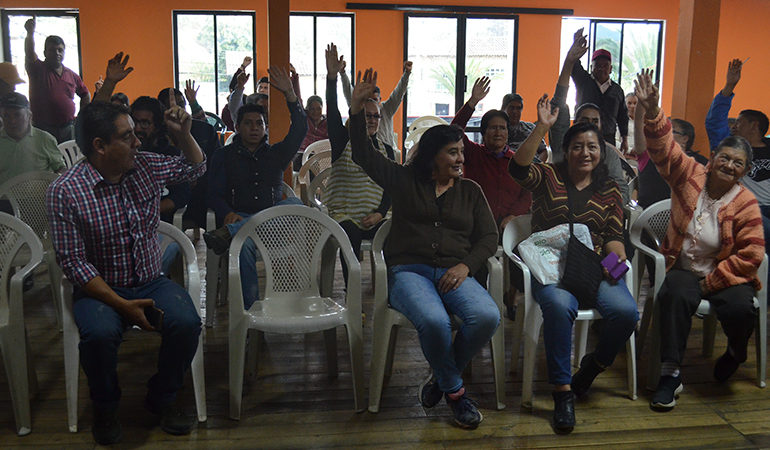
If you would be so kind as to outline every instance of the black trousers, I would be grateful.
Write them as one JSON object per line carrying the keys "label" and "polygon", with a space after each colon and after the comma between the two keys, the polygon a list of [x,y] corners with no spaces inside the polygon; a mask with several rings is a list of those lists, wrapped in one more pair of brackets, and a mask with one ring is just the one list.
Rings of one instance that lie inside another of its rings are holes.
{"label": "black trousers", "polygon": [[[357,226],[352,220],[347,220],[339,223],[347,235],[350,241],[354,254],[358,257],[359,261],[361,260],[360,249],[362,240],[367,239],[373,239],[376,233],[384,221],[381,221],[369,230],[363,230]],[[343,257],[341,259],[343,274],[345,282],[347,283],[347,266]]]}
{"label": "black trousers", "polygon": [[728,346],[732,349],[737,360],[741,362],[745,361],[748,341],[752,333],[757,315],[752,303],[755,292],[750,283],[732,286],[717,292],[702,296],[699,285],[700,279],[692,272],[673,268],[666,276],[657,299],[660,307],[661,361],[681,364],[691,328],[692,318],[702,298],[708,299],[715,308],[716,314],[728,339]]}

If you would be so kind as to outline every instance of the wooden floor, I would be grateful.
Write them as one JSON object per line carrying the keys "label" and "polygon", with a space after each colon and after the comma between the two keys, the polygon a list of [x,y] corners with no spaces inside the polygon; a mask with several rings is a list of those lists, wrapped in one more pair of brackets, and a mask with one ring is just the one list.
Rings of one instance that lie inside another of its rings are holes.
{"label": "wooden floor", "polygon": [[[123,393],[120,414],[124,436],[120,447],[158,448],[173,445],[186,448],[363,447],[400,448],[441,448],[448,447],[507,448],[603,447],[616,448],[769,448],[770,444],[770,391],[757,388],[753,342],[749,348],[750,359],[727,384],[717,385],[711,378],[713,363],[725,346],[725,338],[719,331],[714,358],[700,357],[701,321],[695,320],[683,371],[685,389],[673,412],[653,413],[648,406],[650,394],[645,388],[646,353],[639,358],[639,398],[635,402],[627,398],[625,354],[620,354],[614,365],[597,379],[588,400],[576,403],[577,427],[570,436],[555,436],[550,426],[552,402],[546,376],[542,340],[538,351],[534,409],[521,409],[521,373],[511,374],[506,383],[506,410],[494,411],[494,392],[489,350],[485,349],[474,361],[471,378],[466,380],[469,393],[478,400],[485,419],[477,430],[467,431],[452,426],[449,408],[443,403],[427,411],[417,401],[417,386],[428,370],[413,330],[400,331],[393,374],[384,389],[380,413],[354,413],[349,357],[345,333],[338,330],[340,376],[331,380],[326,374],[322,335],[299,336],[268,334],[255,380],[245,379],[242,419],[234,422],[228,418],[227,351],[227,311],[221,306],[217,311],[215,328],[205,329],[205,356],[208,420],[187,436],[175,437],[162,433],[142,406],[146,380],[152,375],[160,339],[152,333],[129,331],[120,352],[119,374]],[[33,432],[25,437],[16,437],[5,372],[0,368],[0,447],[93,448],[94,444],[90,433],[91,411],[86,381],[81,372],[79,396],[79,433],[67,432],[61,333],[56,330],[53,306],[45,277],[38,275],[35,287],[25,295],[25,313],[40,387],[31,404]],[[362,265],[364,286],[366,380],[371,349],[372,294],[368,260]],[[192,415],[194,405],[190,376],[179,398]],[[505,319],[507,342],[510,346],[512,322]],[[197,245],[199,255],[204,256],[202,240]]]}

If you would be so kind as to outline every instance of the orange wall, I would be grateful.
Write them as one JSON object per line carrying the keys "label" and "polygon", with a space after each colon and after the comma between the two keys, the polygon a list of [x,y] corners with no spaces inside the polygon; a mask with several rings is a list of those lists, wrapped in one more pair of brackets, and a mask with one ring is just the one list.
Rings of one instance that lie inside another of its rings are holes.
{"label": "orange wall", "polygon": [[768,82],[770,74],[770,17],[770,0],[722,0],[721,9],[715,85],[714,94],[723,87],[728,63],[733,58],[750,59],[743,68],[740,82],[736,89],[730,116],[736,117],[741,109],[757,109],[770,115],[770,86]]}
{"label": "orange wall", "polygon": [[[212,2],[200,0],[136,0],[106,3],[102,0],[3,0],[3,8],[78,8],[80,12],[81,36],[84,79],[89,87],[103,72],[108,58],[121,50],[130,53],[135,72],[120,86],[131,97],[148,93],[152,94],[173,82],[172,10],[212,9]],[[745,59],[751,55],[738,94],[752,92],[752,98],[745,95],[736,98],[736,108],[768,105],[770,98],[766,85],[769,57],[764,50],[770,37],[768,0],[723,0],[718,62],[725,64],[735,48],[744,53],[734,55]],[[624,2],[613,0],[580,1],[572,0],[487,0],[483,6],[512,6],[574,9],[575,16],[662,19],[666,21],[664,53],[663,106],[668,112],[671,108],[679,9],[679,2],[675,0],[649,0],[645,2]],[[520,15],[517,90],[527,99],[534,99],[543,93],[552,93],[560,66],[559,55],[560,17],[544,15]],[[356,64],[358,69],[371,65],[379,70],[381,85],[387,90],[396,83],[400,75],[403,52],[403,12],[356,11]],[[230,0],[225,4],[228,10],[257,10],[257,76],[264,75],[267,64],[267,0]],[[345,11],[345,0],[292,0],[290,9],[298,11]],[[423,0],[409,3],[470,5],[478,3],[470,0]],[[525,108],[524,119],[535,119],[535,101],[528,101]],[[724,66],[716,68],[718,86],[724,78]],[[754,45],[747,43],[750,35]]]}

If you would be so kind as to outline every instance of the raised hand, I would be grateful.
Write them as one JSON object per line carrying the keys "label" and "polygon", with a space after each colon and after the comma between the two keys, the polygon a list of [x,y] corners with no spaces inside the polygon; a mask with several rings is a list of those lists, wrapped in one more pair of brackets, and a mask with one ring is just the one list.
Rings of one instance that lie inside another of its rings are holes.
{"label": "raised hand", "polygon": [[238,75],[236,83],[237,83],[237,87],[243,90],[250,77],[250,74],[245,73],[244,71],[240,71]]}
{"label": "raised hand", "polygon": [[287,101],[292,102],[296,101],[297,97],[294,91],[292,83],[288,73],[285,69],[275,66],[268,67],[268,72],[270,81],[270,85],[280,91],[286,97]]}
{"label": "raised hand", "polygon": [[405,61],[403,65],[403,72],[405,72],[411,74],[412,68],[413,63],[410,61]]}
{"label": "raised hand", "polygon": [[659,101],[659,92],[652,80],[652,69],[645,69],[637,75],[637,79],[634,81],[635,89],[635,94],[639,102],[645,110],[645,117],[648,119],[653,119],[658,115],[659,109],[658,103]]}
{"label": "raised hand", "polygon": [[729,62],[726,77],[726,84],[734,86],[740,81],[741,76],[741,72],[743,63],[740,59],[734,59]]}
{"label": "raised hand", "polygon": [[545,94],[538,100],[537,107],[537,111],[538,123],[544,125],[550,129],[554,124],[558,117],[559,111],[559,107],[552,107],[547,94]]}
{"label": "raised hand", "polygon": [[36,26],[36,20],[33,16],[33,18],[29,19],[25,22],[24,27],[28,34],[33,34],[35,30]]}
{"label": "raised hand", "polygon": [[168,97],[169,107],[164,113],[164,118],[166,126],[169,132],[174,138],[175,142],[180,142],[182,137],[189,135],[191,127],[192,118],[188,112],[176,103],[176,96],[173,88],[168,88]]}
{"label": "raised hand", "polygon": [[351,113],[355,114],[361,111],[366,101],[373,96],[377,81],[377,73],[372,68],[368,68],[363,74],[363,78],[360,70],[358,73],[356,83],[351,95]]}
{"label": "raised hand", "polygon": [[189,104],[193,104],[196,102],[198,89],[200,88],[200,85],[196,87],[195,85],[195,81],[187,79],[185,85],[184,94]]}
{"label": "raised hand", "polygon": [[566,58],[568,61],[575,62],[577,61],[587,52],[588,48],[587,38],[583,33],[583,28],[579,28],[574,35],[573,43],[568,52]]}
{"label": "raised hand", "polygon": [[338,56],[338,51],[336,46],[334,43],[330,43],[327,47],[325,53],[326,58],[327,76],[330,78],[336,78],[337,74],[343,70],[344,70],[345,64],[342,56]]}
{"label": "raised hand", "polygon": [[100,75],[98,80],[95,83],[95,88],[94,93],[98,92],[102,87],[104,83],[104,80],[101,75]]}
{"label": "raised hand", "polygon": [[251,56],[245,56],[242,63],[241,68],[244,69],[251,65],[252,61],[253,60]]}
{"label": "raised hand", "polygon": [[490,89],[490,85],[491,81],[489,77],[483,76],[475,80],[471,93],[470,101],[474,103],[474,107],[480,101],[489,93]]}
{"label": "raised hand", "polygon": [[133,67],[126,67],[129,60],[129,56],[127,53],[124,58],[123,52],[120,52],[108,61],[106,72],[106,80],[108,80],[114,84],[116,84],[125,78],[130,73],[134,70]]}

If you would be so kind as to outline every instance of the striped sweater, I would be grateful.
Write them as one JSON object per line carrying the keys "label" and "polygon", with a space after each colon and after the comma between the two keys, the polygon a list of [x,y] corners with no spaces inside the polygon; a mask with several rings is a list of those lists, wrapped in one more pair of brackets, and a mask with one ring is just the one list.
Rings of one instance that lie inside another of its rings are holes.
{"label": "striped sweater", "polygon": [[[655,119],[645,121],[645,134],[647,141],[647,150],[658,171],[671,187],[671,217],[668,228],[661,250],[666,260],[666,269],[670,270],[675,264],[681,252],[688,225],[692,221],[699,196],[705,185],[710,167],[710,163],[705,167],[691,158],[687,157],[673,138],[671,123],[661,110]],[[720,208],[718,215],[720,237],[723,245],[721,250],[716,257],[716,267],[705,279],[709,292],[716,292],[731,286],[747,283],[752,283],[755,289],[760,289],[761,285],[757,276],[757,269],[761,263],[764,255],[764,239],[761,214],[756,197],[742,185],[735,199]]]}
{"label": "striped sweater", "polygon": [[575,196],[583,198],[587,193],[591,195],[583,202],[573,198],[573,207],[571,211],[568,205],[567,185],[561,173],[554,165],[546,163],[533,163],[528,166],[520,166],[512,159],[509,166],[510,175],[524,188],[531,191],[533,196],[532,209],[532,232],[542,231],[564,223],[569,223],[570,211],[574,214],[574,223],[584,223],[590,230],[595,252],[604,255],[604,245],[612,240],[623,242],[622,199],[618,186],[612,179],[608,179],[603,186],[590,192],[585,190],[593,188],[589,186]]}

